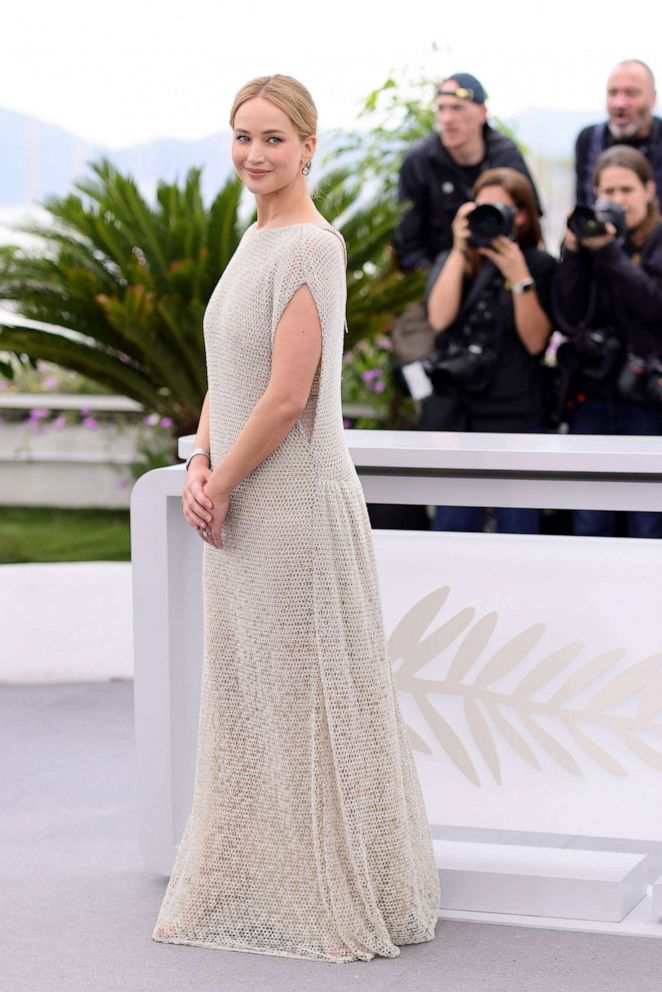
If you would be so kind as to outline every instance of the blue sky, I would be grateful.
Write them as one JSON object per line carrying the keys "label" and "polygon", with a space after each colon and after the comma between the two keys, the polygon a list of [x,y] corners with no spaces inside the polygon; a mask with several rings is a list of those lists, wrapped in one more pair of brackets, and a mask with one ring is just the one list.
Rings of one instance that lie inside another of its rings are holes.
{"label": "blue sky", "polygon": [[374,2],[287,0],[271,3],[257,0],[229,3],[117,0],[101,3],[90,0],[21,0],[2,10],[0,52],[0,106],[25,112],[62,126],[88,140],[114,148],[164,136],[196,138],[224,129],[233,95],[244,82],[257,75],[281,71],[298,77],[309,87],[317,103],[322,128],[352,125],[360,99],[385,79],[391,68],[428,71],[443,76],[453,71],[472,71],[490,92],[490,109],[503,118],[529,106],[598,110],[603,106],[606,74],[619,59],[637,57],[647,61],[662,80],[662,5],[645,0],[630,6],[609,1],[535,3],[512,0],[506,5],[476,0],[472,3],[406,2],[397,21],[389,12],[395,6]]}

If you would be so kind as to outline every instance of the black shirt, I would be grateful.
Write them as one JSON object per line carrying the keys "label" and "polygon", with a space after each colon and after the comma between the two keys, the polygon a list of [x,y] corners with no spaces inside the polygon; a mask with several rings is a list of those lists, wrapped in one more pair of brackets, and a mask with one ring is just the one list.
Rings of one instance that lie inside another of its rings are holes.
{"label": "black shirt", "polygon": [[[495,298],[500,327],[497,333],[497,357],[492,381],[483,393],[474,394],[460,387],[453,386],[424,400],[420,428],[424,430],[443,430],[529,432],[540,428],[543,418],[543,389],[541,356],[531,355],[522,342],[516,329],[511,290],[497,270],[495,277]],[[541,307],[551,318],[552,306],[552,282],[557,263],[553,257],[542,250],[528,247],[522,250],[529,270],[536,284],[536,291]],[[429,273],[428,296],[448,257],[445,251]],[[454,334],[468,315],[461,312],[458,321],[441,333]],[[471,281],[465,279],[462,295],[463,302],[470,291]]]}

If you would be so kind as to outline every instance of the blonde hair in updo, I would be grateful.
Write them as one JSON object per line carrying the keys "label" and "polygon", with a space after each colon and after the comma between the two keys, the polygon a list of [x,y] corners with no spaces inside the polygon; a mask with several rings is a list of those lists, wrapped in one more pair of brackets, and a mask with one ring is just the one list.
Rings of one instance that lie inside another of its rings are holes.
{"label": "blonde hair in updo", "polygon": [[230,126],[233,127],[236,114],[241,105],[254,97],[261,96],[270,101],[287,115],[301,140],[306,139],[317,134],[317,110],[310,93],[299,81],[289,76],[278,74],[256,78],[244,85],[237,94],[233,103],[230,116]]}

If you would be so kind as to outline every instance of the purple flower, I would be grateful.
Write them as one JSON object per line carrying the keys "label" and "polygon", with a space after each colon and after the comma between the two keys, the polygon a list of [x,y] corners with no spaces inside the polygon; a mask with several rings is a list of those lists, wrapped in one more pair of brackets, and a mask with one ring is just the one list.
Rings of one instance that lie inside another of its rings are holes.
{"label": "purple flower", "polygon": [[82,424],[86,429],[93,430],[97,430],[99,426],[97,420],[91,416],[87,416],[83,419]]}
{"label": "purple flower", "polygon": [[365,371],[361,373],[361,378],[364,382],[369,383],[374,379],[381,378],[381,370],[373,368]]}
{"label": "purple flower", "polygon": [[66,424],[66,416],[63,414],[59,414],[52,422],[51,426],[57,428],[63,428]]}
{"label": "purple flower", "polygon": [[144,423],[149,426],[156,426],[159,422],[159,415],[156,413],[152,413],[144,418]]}
{"label": "purple flower", "polygon": [[32,408],[29,413],[28,420],[33,423],[37,423],[41,420],[48,417],[50,414],[50,410],[43,408]]}
{"label": "purple flower", "polygon": [[169,417],[162,417],[160,423],[161,427],[166,428],[171,428],[173,425],[173,420]]}
{"label": "purple flower", "polygon": [[385,388],[384,382],[380,380],[381,381],[376,381],[372,387],[373,392],[379,394],[383,392]]}
{"label": "purple flower", "polygon": [[90,407],[86,405],[85,405],[80,408],[80,413],[82,417],[84,417],[89,416],[90,412]]}
{"label": "purple flower", "polygon": [[345,429],[349,429],[353,426],[351,420],[344,418],[343,421],[343,426]]}
{"label": "purple flower", "polygon": [[53,389],[57,388],[58,382],[57,378],[54,376],[50,376],[43,381],[43,387],[46,389]]}

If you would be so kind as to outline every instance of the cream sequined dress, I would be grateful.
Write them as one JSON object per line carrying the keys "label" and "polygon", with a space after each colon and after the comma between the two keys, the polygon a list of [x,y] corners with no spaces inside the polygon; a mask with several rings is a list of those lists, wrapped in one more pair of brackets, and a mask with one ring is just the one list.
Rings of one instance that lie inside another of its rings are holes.
{"label": "cream sequined dress", "polygon": [[153,935],[160,941],[338,962],[397,956],[401,945],[433,940],[440,902],[439,882],[421,790],[397,699],[385,642],[371,531],[361,486],[345,445],[340,396],[346,293],[344,253],[340,236],[327,224],[307,223],[272,229],[249,227],[209,301],[204,323],[210,406],[210,440],[213,468],[230,448],[269,381],[273,338],[283,311],[297,289],[306,283],[315,301],[322,326],[322,358],[304,414],[282,443],[234,490],[224,528],[224,550],[203,545],[205,641],[194,800]]}

